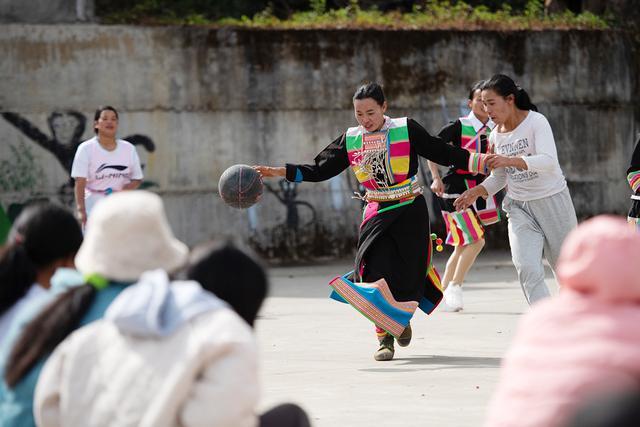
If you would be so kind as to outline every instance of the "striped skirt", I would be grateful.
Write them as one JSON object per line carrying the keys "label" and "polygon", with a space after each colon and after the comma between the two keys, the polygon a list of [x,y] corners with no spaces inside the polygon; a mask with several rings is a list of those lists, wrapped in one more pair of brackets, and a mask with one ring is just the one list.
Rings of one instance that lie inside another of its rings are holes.
{"label": "striped skirt", "polygon": [[[353,272],[344,275],[335,278],[329,284],[333,289],[330,297],[335,300],[349,304],[371,321],[379,328],[398,338],[409,324],[417,308],[428,314],[434,310],[437,304],[424,297],[420,302],[412,301],[397,301],[392,294],[384,278],[372,283],[354,283],[350,278]],[[426,277],[435,287],[441,288],[439,275],[435,269],[431,266]]]}
{"label": "striped skirt", "polygon": [[467,245],[476,242],[484,237],[484,228],[478,217],[472,208],[468,208],[461,212],[453,211],[454,212],[441,211],[445,222],[447,235],[445,243],[452,246]]}

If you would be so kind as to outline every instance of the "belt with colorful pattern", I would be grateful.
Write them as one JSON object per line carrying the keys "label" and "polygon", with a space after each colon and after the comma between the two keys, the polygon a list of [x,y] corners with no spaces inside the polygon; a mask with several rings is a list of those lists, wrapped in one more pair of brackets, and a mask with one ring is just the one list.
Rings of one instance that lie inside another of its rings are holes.
{"label": "belt with colorful pattern", "polygon": [[412,199],[423,193],[422,186],[419,185],[415,176],[391,187],[374,190],[368,189],[364,197],[367,202],[385,202]]}

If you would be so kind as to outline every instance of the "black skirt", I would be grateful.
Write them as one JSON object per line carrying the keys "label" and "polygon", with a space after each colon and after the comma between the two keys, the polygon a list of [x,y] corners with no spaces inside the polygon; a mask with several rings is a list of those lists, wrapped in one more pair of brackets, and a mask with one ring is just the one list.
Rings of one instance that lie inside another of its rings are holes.
{"label": "black skirt", "polygon": [[431,248],[429,214],[424,197],[420,195],[410,204],[378,214],[361,226],[355,265],[355,272],[362,272],[356,275],[356,280],[371,282],[384,278],[397,301],[419,301],[424,297],[437,304],[441,298],[441,292],[427,279],[427,269],[430,264]]}

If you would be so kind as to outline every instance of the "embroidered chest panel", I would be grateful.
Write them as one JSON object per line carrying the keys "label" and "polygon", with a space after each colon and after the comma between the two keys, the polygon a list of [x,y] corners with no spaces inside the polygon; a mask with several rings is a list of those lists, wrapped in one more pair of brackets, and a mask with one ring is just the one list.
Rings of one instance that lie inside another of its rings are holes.
{"label": "embroidered chest panel", "polygon": [[349,128],[346,135],[347,149],[350,163],[357,179],[365,188],[372,189],[386,188],[403,181],[407,178],[410,160],[410,145],[408,135],[407,118],[390,119],[386,122],[381,131],[368,133],[364,131],[359,127]]}
{"label": "embroidered chest panel", "polygon": [[488,136],[491,131],[488,127],[481,129],[477,133],[472,123],[466,118],[460,118],[461,124],[461,147],[473,153],[487,153],[487,140]]}

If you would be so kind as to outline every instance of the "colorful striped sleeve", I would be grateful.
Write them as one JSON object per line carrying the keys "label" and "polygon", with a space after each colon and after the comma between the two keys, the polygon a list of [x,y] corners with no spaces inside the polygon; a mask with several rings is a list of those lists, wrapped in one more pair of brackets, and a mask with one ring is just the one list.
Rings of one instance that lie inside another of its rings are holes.
{"label": "colorful striped sleeve", "polygon": [[471,172],[484,174],[487,175],[490,173],[486,165],[486,161],[487,155],[482,153],[470,153],[467,170]]}
{"label": "colorful striped sleeve", "polygon": [[631,172],[627,175],[627,179],[634,193],[638,191],[639,188],[640,190],[640,171],[633,171],[635,172]]}
{"label": "colorful striped sleeve", "polygon": [[634,193],[638,191],[640,186],[640,138],[636,143],[634,151],[633,150],[630,166],[627,170],[627,179],[629,184],[634,192]]}

